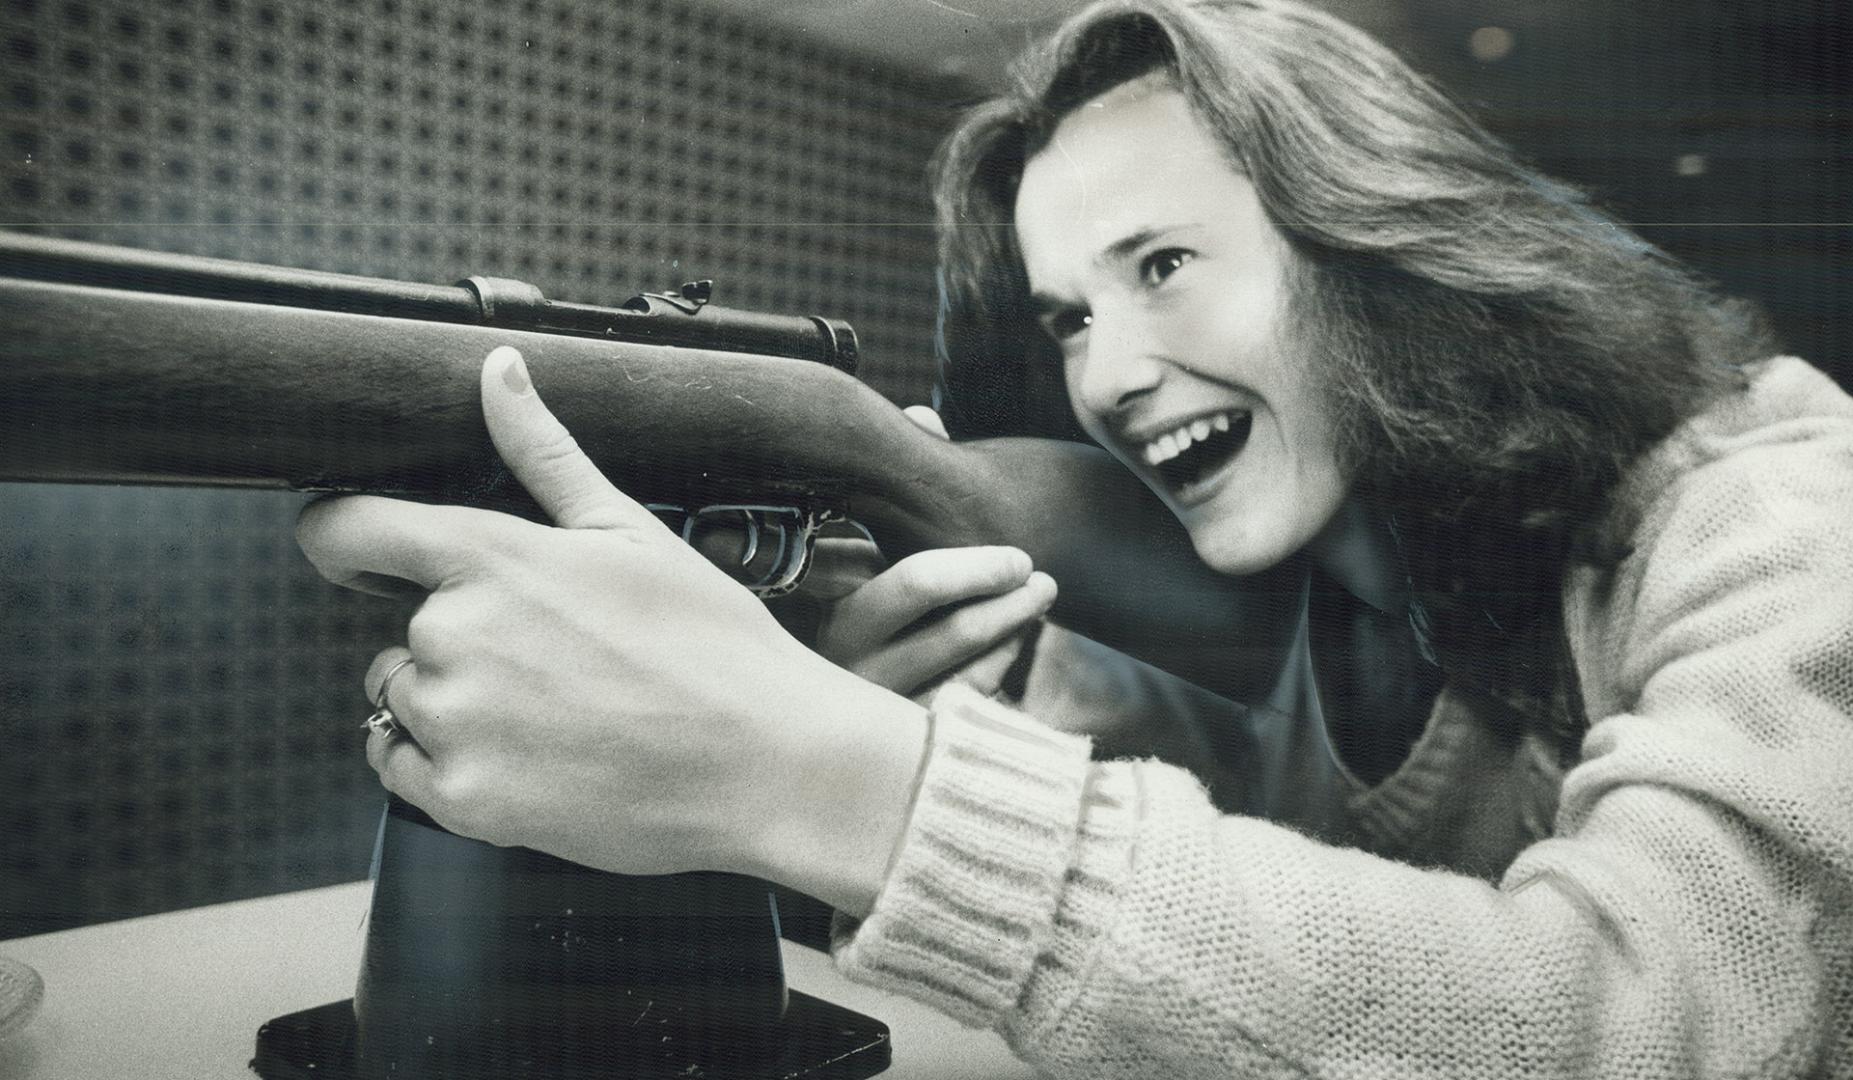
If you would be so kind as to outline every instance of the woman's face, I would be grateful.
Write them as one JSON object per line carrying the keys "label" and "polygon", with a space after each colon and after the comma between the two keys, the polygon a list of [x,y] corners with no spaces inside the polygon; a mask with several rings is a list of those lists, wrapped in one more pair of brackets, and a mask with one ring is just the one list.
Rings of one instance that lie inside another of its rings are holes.
{"label": "woman's face", "polygon": [[1303,547],[1332,519],[1349,486],[1335,452],[1333,423],[1312,362],[1286,324],[1288,291],[1295,254],[1264,213],[1250,182],[1236,171],[1168,82],[1151,76],[1114,88],[1063,119],[1049,145],[1027,163],[1014,208],[1017,233],[1042,325],[1061,344],[1067,385],[1081,425],[1155,490],[1188,529],[1196,549],[1210,566],[1232,575],[1260,571]]}

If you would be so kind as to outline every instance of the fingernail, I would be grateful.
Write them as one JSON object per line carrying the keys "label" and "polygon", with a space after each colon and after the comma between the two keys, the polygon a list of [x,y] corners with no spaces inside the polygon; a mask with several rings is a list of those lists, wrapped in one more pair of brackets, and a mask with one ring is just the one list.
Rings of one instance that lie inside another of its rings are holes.
{"label": "fingernail", "polygon": [[1052,603],[1058,592],[1058,588],[1054,579],[1046,573],[1039,571],[1031,574],[1026,584],[1038,590],[1044,596],[1044,603]]}
{"label": "fingernail", "polygon": [[508,346],[501,346],[492,351],[491,358],[496,359],[502,364],[502,378],[509,390],[518,395],[525,395],[531,391],[532,385],[524,360],[518,350]]}

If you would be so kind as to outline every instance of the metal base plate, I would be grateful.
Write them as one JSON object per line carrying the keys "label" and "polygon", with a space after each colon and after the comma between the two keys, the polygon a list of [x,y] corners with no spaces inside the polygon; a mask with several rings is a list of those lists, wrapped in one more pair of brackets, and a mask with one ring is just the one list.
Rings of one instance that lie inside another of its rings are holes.
{"label": "metal base plate", "polygon": [[[446,1080],[532,1077],[553,1080],[654,1080],[673,1077],[692,1080],[860,1080],[885,1070],[891,1061],[890,1031],[879,1021],[793,990],[783,1019],[777,1025],[675,1034],[656,1027],[634,1039],[615,1028],[593,1063],[566,1067],[529,1061],[513,1050],[499,1060],[482,1062],[464,1072],[452,1071]],[[350,998],[279,1017],[259,1028],[252,1068],[263,1080],[364,1080],[356,1069],[354,1012]],[[407,1077],[403,1080],[438,1080]]]}

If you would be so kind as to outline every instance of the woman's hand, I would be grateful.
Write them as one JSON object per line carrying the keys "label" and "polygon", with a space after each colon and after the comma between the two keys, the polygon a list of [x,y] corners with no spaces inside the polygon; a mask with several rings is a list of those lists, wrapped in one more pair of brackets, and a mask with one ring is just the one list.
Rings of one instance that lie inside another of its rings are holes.
{"label": "woman's hand", "polygon": [[389,669],[408,656],[413,661],[392,679],[388,704],[404,732],[369,735],[368,756],[384,784],[451,830],[498,844],[527,846],[599,868],[634,874],[717,868],[771,877],[855,913],[870,904],[902,825],[926,733],[922,710],[820,659],[780,629],[763,605],[605,480],[535,394],[518,353],[498,348],[484,366],[481,398],[498,453],[558,527],[486,511],[360,496],[325,500],[305,509],[297,535],[308,557],[330,581],[364,589],[407,580],[429,594],[408,627],[407,647],[384,650],[366,675],[369,700]]}
{"label": "woman's hand", "polygon": [[[996,692],[1024,646],[1027,629],[1046,613],[1057,595],[1054,579],[1033,570],[1028,554],[1010,547],[975,547],[922,551],[889,566],[871,541],[827,537],[817,541],[812,567],[802,590],[803,598],[824,605],[815,622],[815,648],[829,660],[875,683],[902,694],[919,695],[952,677],[988,695]],[[903,410],[916,425],[944,440],[948,435],[938,414],[924,405]]]}
{"label": "woman's hand", "polygon": [[[1046,614],[1056,595],[1055,581],[1046,574],[1032,571],[1030,556],[1010,547],[973,547],[921,551],[841,592],[819,622],[816,645],[822,655],[851,672],[901,694],[915,695],[953,677],[984,693],[995,693],[1024,644],[1024,630]],[[845,550],[850,544],[872,550],[865,541],[825,541],[816,558],[821,565],[868,564],[872,553]]]}

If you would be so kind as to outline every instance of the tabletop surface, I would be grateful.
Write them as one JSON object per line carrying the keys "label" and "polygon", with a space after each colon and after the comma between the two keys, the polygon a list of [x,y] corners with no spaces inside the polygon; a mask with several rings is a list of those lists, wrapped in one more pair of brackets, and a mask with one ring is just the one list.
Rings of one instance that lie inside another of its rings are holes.
{"label": "tabletop surface", "polygon": [[[360,958],[370,885],[361,882],[163,914],[1,942],[0,953],[38,969],[46,985],[42,1012],[17,1035],[0,1043],[0,1078],[7,1080],[96,1080],[119,1077],[153,1080],[249,1080],[256,1030],[271,1018],[351,996]],[[882,1020],[893,1034],[893,1066],[881,1076],[898,1080],[1009,1080],[1034,1076],[993,1034],[968,1029],[916,1002],[850,982],[838,975],[825,955],[784,942],[787,979],[791,987]]]}

